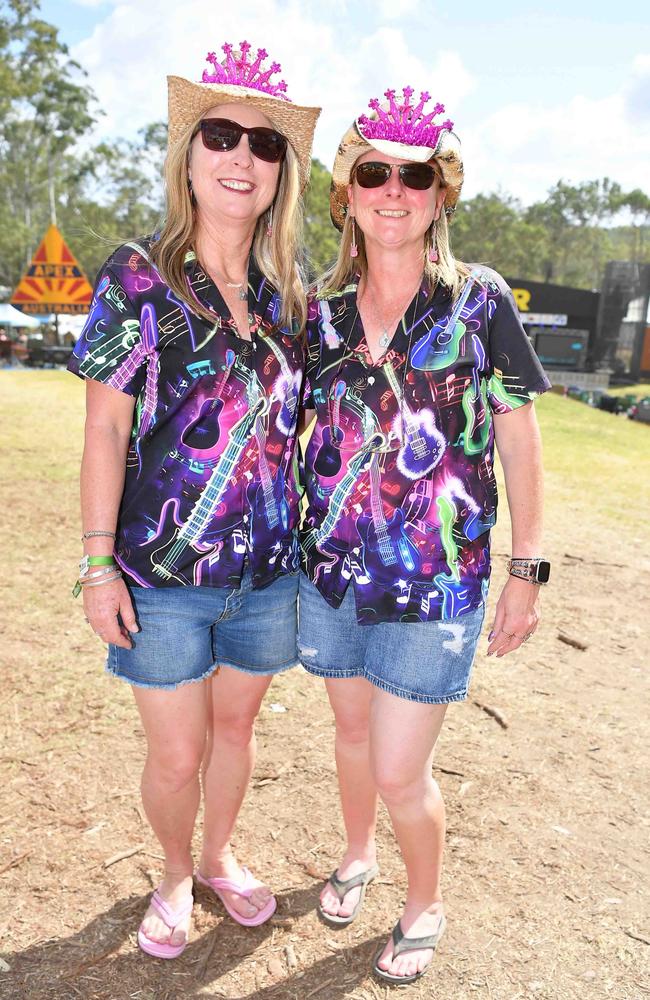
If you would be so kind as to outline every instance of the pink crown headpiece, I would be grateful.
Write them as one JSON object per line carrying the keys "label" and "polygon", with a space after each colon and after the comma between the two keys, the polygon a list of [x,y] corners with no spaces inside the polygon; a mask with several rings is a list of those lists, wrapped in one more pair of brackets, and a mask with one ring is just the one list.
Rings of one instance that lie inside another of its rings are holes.
{"label": "pink crown headpiece", "polygon": [[453,121],[447,120],[440,124],[434,124],[434,118],[445,111],[444,105],[437,103],[429,113],[424,113],[424,106],[432,98],[427,91],[420,93],[420,101],[417,105],[409,103],[414,91],[412,87],[404,87],[403,92],[403,104],[396,102],[394,90],[386,90],[385,95],[389,103],[388,109],[383,109],[376,97],[369,101],[369,106],[378,116],[372,119],[365,115],[360,116],[357,123],[362,136],[367,140],[375,139],[402,143],[411,146],[420,146],[436,150],[442,130],[453,130]]}
{"label": "pink crown headpiece", "polygon": [[207,53],[206,60],[213,66],[213,71],[203,70],[202,83],[218,83],[239,86],[257,90],[270,96],[290,101],[286,93],[287,86],[284,80],[272,84],[270,77],[281,70],[281,64],[274,62],[266,70],[261,67],[268,54],[264,48],[257,49],[256,59],[248,58],[252,47],[248,41],[242,41],[237,52],[231,43],[226,43],[221,47],[226,57],[223,63],[219,63],[217,55],[213,52]]}

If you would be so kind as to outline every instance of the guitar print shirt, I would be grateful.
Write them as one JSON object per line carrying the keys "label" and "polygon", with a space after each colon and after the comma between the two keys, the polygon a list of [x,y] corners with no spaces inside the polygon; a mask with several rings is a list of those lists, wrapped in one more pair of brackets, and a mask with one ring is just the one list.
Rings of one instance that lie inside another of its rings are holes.
{"label": "guitar print shirt", "polygon": [[310,303],[305,405],[318,413],[305,458],[305,478],[308,507],[301,537],[302,566],[329,604],[338,608],[350,583],[354,587],[358,623],[430,621],[455,618],[478,607],[486,595],[490,571],[489,530],[496,521],[497,495],[493,466],[494,434],[492,413],[507,413],[551,387],[522,327],[510,290],[498,273],[482,267],[474,269],[455,304],[442,287],[430,298],[424,285],[407,309],[383,359],[373,365],[356,304],[356,283],[330,298],[317,298]]}
{"label": "guitar print shirt", "polygon": [[200,318],[173,295],[149,260],[150,239],[123,245],[108,259],[97,280],[92,307],[68,368],[80,377],[98,380],[137,399],[117,530],[116,557],[131,583],[145,587],[187,586],[238,587],[246,555],[250,561],[255,587],[265,586],[278,576],[298,569],[297,538],[298,495],[294,451],[298,405],[304,366],[304,352],[299,339],[278,328],[279,298],[250,258],[248,300],[251,342],[241,338],[217,288],[190,251],[184,263],[189,290],[215,315],[214,324]]}

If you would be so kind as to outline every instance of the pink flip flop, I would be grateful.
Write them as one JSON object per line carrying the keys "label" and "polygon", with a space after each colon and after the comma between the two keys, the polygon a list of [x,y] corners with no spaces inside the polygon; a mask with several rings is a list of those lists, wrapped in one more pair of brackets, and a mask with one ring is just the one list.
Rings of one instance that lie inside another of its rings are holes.
{"label": "pink flip flop", "polygon": [[[156,889],[151,898],[151,904],[157,913],[172,933],[180,922],[191,913],[193,906],[193,898],[189,900],[177,910],[173,910],[160,895]],[[174,959],[180,956],[187,946],[187,940],[179,945],[173,945],[152,940],[145,935],[141,926],[138,931],[138,944],[143,951],[151,956],[163,959]]]}
{"label": "pink flip flop", "polygon": [[235,921],[244,926],[259,926],[268,920],[276,910],[277,904],[275,897],[271,897],[268,903],[253,917],[245,917],[235,910],[223,896],[223,891],[232,892],[247,899],[259,885],[247,868],[243,867],[244,878],[240,883],[224,878],[213,877],[209,878],[203,877],[197,868],[195,872],[195,877],[199,883],[211,889],[218,896],[228,913]]}

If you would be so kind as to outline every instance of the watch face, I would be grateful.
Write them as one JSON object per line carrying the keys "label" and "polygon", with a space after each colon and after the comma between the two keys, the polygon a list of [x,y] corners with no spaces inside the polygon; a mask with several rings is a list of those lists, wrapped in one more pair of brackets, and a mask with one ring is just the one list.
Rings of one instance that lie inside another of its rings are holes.
{"label": "watch face", "polygon": [[547,583],[550,578],[550,562],[545,560],[540,560],[537,565],[536,572],[536,579],[541,583]]}

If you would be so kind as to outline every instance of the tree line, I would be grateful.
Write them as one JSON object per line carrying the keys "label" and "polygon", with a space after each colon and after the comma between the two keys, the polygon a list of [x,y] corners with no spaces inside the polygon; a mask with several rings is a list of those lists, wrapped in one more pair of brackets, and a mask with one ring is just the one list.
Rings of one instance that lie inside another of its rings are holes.
{"label": "tree line", "polygon": [[[166,144],[166,124],[157,121],[141,129],[136,139],[91,144],[93,128],[102,115],[83,68],[72,60],[55,27],[40,18],[38,0],[5,0],[0,11],[0,285],[12,292],[51,220],[55,219],[91,282],[112,245],[152,231],[160,224],[163,208],[161,174]],[[526,206],[506,192],[498,191],[461,200],[452,225],[452,247],[458,259],[487,263],[502,273],[524,279],[598,289],[607,259],[650,261],[650,197],[640,189],[626,191],[616,182],[604,177],[574,185],[559,179],[545,199]],[[335,256],[339,238],[329,219],[329,171],[314,159],[310,185],[305,196],[306,238],[312,268],[317,272]]]}

